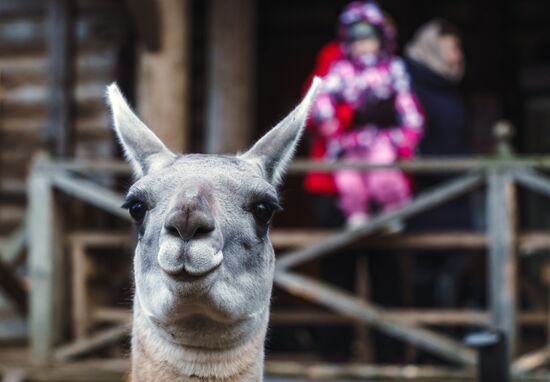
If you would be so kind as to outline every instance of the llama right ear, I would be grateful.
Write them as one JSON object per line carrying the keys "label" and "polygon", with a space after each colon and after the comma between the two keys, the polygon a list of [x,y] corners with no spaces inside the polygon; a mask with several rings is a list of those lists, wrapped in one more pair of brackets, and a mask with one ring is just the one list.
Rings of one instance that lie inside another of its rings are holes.
{"label": "llama right ear", "polygon": [[176,157],[162,142],[133,112],[120,91],[117,85],[114,83],[107,87],[107,97],[111,108],[114,126],[115,131],[123,149],[126,157],[132,166],[135,177],[139,178],[156,168],[160,168],[171,162]]}
{"label": "llama right ear", "polygon": [[282,178],[288,165],[292,158],[297,145],[303,132],[310,109],[316,97],[322,82],[318,77],[315,77],[306,95],[298,106],[286,117],[266,134],[248,151],[241,156],[242,159],[257,163],[261,166],[265,177],[267,181],[274,185],[278,185]]}

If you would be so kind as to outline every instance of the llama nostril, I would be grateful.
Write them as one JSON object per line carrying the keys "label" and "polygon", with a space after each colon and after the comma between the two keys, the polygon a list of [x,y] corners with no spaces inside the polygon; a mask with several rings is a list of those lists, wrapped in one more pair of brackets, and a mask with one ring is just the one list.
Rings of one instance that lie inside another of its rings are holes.
{"label": "llama nostril", "polygon": [[180,236],[180,234],[178,230],[174,226],[166,225],[165,227],[167,231],[171,234],[175,236]]}
{"label": "llama nostril", "polygon": [[191,240],[208,234],[215,230],[215,223],[213,218],[199,211],[195,211],[190,213],[184,213],[177,211],[174,213],[170,214],[165,223],[165,228],[168,233],[174,236],[180,237],[183,240]]}

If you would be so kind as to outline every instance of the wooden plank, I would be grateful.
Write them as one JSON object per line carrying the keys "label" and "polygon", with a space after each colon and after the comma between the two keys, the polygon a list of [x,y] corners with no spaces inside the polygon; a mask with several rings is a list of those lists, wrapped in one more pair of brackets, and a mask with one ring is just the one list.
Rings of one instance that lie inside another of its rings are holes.
{"label": "wooden plank", "polygon": [[542,194],[550,198],[550,178],[547,177],[531,169],[527,168],[521,168],[513,170],[513,178],[518,184],[538,193]]}
{"label": "wooden plank", "polygon": [[[82,361],[58,364],[46,367],[40,367],[24,365],[19,367],[24,373],[25,377],[25,381],[34,382],[113,382],[126,381],[129,373],[130,364],[129,359],[90,359]],[[0,363],[0,374],[13,368],[13,365],[4,365]]]}
{"label": "wooden plank", "polygon": [[545,347],[541,348],[523,355],[517,359],[512,363],[512,371],[515,373],[525,373],[534,370],[543,366],[550,362],[550,345],[546,345]]}
{"label": "wooden plank", "polygon": [[346,380],[350,379],[359,380],[394,380],[403,381],[407,380],[428,381],[467,381],[472,380],[475,376],[473,370],[462,370],[454,368],[431,366],[409,365],[372,365],[356,363],[348,364],[342,364],[320,363],[310,364],[302,362],[288,361],[273,361],[267,360],[265,369],[267,374],[291,378],[291,377],[315,381],[324,380]]}
{"label": "wooden plank", "polygon": [[528,167],[550,170],[550,157],[538,155],[525,155],[520,157],[500,158],[496,158],[493,156],[484,156],[461,158],[450,158],[446,157],[438,158],[426,158],[403,161],[399,161],[388,164],[376,164],[361,160],[353,161],[323,161],[295,160],[289,167],[288,173],[293,174],[297,174],[306,173],[311,171],[320,172],[333,172],[339,169],[343,169],[368,170],[390,168],[400,169],[407,172],[419,174],[437,174],[455,172],[461,172],[479,169],[501,167],[499,168]]}
{"label": "wooden plank", "polygon": [[124,247],[133,247],[135,244],[135,235],[130,231],[117,233],[100,231],[83,231],[81,232],[75,232],[70,234],[68,238],[69,245],[81,245],[86,247],[101,248]]}
{"label": "wooden plank", "polygon": [[49,26],[48,45],[48,52],[50,59],[50,116],[46,134],[51,149],[58,156],[67,157],[72,155],[74,148],[73,139],[74,135],[73,120],[74,116],[73,93],[75,65],[74,52],[74,24],[75,2],[71,0],[49,0],[47,9]]}
{"label": "wooden plank", "polygon": [[[392,234],[390,241],[386,235],[366,237],[354,243],[353,248],[370,249],[381,249],[390,250],[413,249],[433,250],[448,249],[481,250],[487,248],[487,241],[484,233],[470,232],[421,232],[423,233],[401,234]],[[344,229],[340,230],[274,229],[270,231],[270,238],[275,248],[304,248],[318,243],[344,231]],[[550,240],[548,242],[550,248]]]}
{"label": "wooden plank", "polygon": [[95,307],[92,312],[92,316],[94,321],[103,322],[116,322],[121,323],[128,322],[132,320],[132,312],[128,309],[117,308]]}
{"label": "wooden plank", "polygon": [[549,249],[550,249],[550,232],[544,231],[533,231],[529,232],[519,233],[518,244],[518,251],[521,255],[526,256],[533,255]]}
{"label": "wooden plank", "polygon": [[509,349],[509,358],[514,356],[517,342],[516,338],[517,280],[517,260],[516,256],[517,246],[517,212],[516,191],[512,175],[504,170],[496,169],[490,171],[488,175],[487,214],[489,245],[488,273],[489,287],[489,296],[492,327],[503,331],[507,337]]}
{"label": "wooden plank", "polygon": [[55,231],[57,223],[54,211],[54,197],[50,174],[40,166],[40,160],[38,160],[29,178],[28,185],[28,195],[29,203],[27,220],[29,232],[29,267],[32,286],[30,302],[30,332],[31,358],[34,363],[45,364],[50,361],[51,352],[59,334],[57,311],[60,305],[59,296],[56,290],[56,284],[59,280],[60,269],[58,265],[62,254],[56,238]]}
{"label": "wooden plank", "polygon": [[87,335],[90,323],[89,320],[89,313],[87,287],[87,272],[86,255],[84,247],[81,245],[73,245],[70,251],[71,252],[72,268],[71,272],[72,280],[72,287],[71,291],[72,303],[72,316],[73,334],[74,338],[78,340],[83,338]]}
{"label": "wooden plank", "polygon": [[[339,169],[349,168],[361,170],[370,170],[384,168],[393,168],[402,169],[412,173],[448,173],[452,170],[461,171],[475,170],[480,168],[528,166],[534,168],[550,170],[550,157],[544,156],[523,156],[512,159],[497,160],[491,157],[482,157],[471,159],[451,159],[447,158],[427,159],[419,159],[383,165],[374,164],[366,161],[350,162],[326,162],[303,160],[296,160],[290,164],[289,171],[294,174],[301,174],[313,171],[324,172],[333,172]],[[74,161],[58,161],[56,165],[68,170],[89,171],[106,171],[130,174],[131,170],[127,163],[123,161],[109,160],[83,160],[79,159]]]}
{"label": "wooden plank", "polygon": [[17,260],[19,255],[24,249],[26,245],[26,235],[27,231],[25,221],[9,236],[9,238],[1,243],[0,248],[0,259],[4,261],[9,264],[14,264]]}
{"label": "wooden plank", "polygon": [[441,186],[424,194],[419,196],[409,204],[397,210],[375,217],[365,224],[356,228],[339,233],[328,239],[320,242],[307,248],[301,249],[288,253],[277,260],[277,269],[282,269],[292,267],[333,252],[354,243],[368,235],[381,229],[391,222],[397,219],[406,219],[442,204],[478,186],[482,181],[482,176],[478,174],[469,174],[450,181]]}
{"label": "wooden plank", "polygon": [[312,302],[323,305],[346,316],[355,318],[369,324],[388,335],[395,337],[413,344],[419,348],[430,352],[450,361],[468,365],[474,365],[476,361],[476,356],[474,352],[458,342],[429,330],[412,325],[408,322],[400,319],[390,318],[385,314],[384,310],[372,304],[352,296],[347,293],[307,277],[285,271],[278,270],[275,275],[275,284],[292,294]]}
{"label": "wooden plank", "polygon": [[131,220],[129,214],[121,207],[123,203],[123,197],[119,194],[107,188],[101,186],[91,181],[75,177],[67,173],[58,172],[53,175],[53,183],[55,187],[76,198],[82,200],[116,216],[127,220]]}
{"label": "wooden plank", "polygon": [[[392,240],[388,240],[388,236],[373,236],[367,237],[353,244],[353,248],[370,249],[398,250],[407,249],[432,250],[450,249],[479,250],[487,249],[488,243],[485,233],[471,232],[455,232],[432,232],[406,233],[390,235]],[[343,230],[309,229],[285,229],[275,228],[270,231],[270,236],[273,246],[277,249],[304,248],[328,239]],[[550,249],[550,231],[526,231],[518,234],[518,252],[522,255],[527,256],[536,254],[542,251]]]}
{"label": "wooden plank", "polygon": [[[385,312],[388,317],[395,319],[400,319],[418,325],[461,326],[480,326],[489,324],[490,314],[484,311],[470,310],[426,309],[408,309],[386,308]],[[317,310],[275,310],[271,312],[270,323],[277,326],[292,325],[333,325],[352,324],[358,322],[356,318],[344,316],[337,313]],[[131,320],[131,311],[127,309],[102,307],[96,307],[91,314],[94,321],[105,322],[126,322]],[[525,326],[544,326],[549,318],[548,313],[541,311],[526,311],[518,313],[518,323]]]}
{"label": "wooden plank", "polygon": [[94,335],[87,338],[78,340],[74,342],[56,349],[54,357],[55,361],[65,361],[90,353],[120,340],[128,336],[131,330],[131,323],[125,323],[111,328],[106,329],[96,333]]}
{"label": "wooden plank", "polygon": [[[354,330],[355,334],[352,346],[354,360],[358,362],[363,362],[372,363],[374,359],[374,354],[373,343],[370,330],[362,321],[355,324]],[[355,294],[362,300],[368,301],[370,298],[370,281],[368,263],[368,259],[364,256],[359,256],[356,258],[355,277]]]}
{"label": "wooden plank", "polygon": [[254,123],[255,99],[254,94],[255,66],[256,6],[256,0],[235,0],[231,1],[210,1],[208,41],[209,54],[208,83],[206,151],[210,153],[233,153],[244,150],[250,143]]}
{"label": "wooden plank", "polygon": [[[158,50],[143,49],[143,44],[140,52],[138,72],[139,79],[138,86],[138,109],[142,118],[172,150],[180,152],[187,152],[189,144],[189,137],[190,77],[191,73],[190,64],[190,44],[191,0],[139,0],[139,4],[133,4],[132,9],[140,11],[133,13],[141,18],[136,20],[138,33],[144,34],[150,38],[142,42],[154,45],[156,37]],[[157,24],[156,32],[159,36],[153,37],[149,31]],[[148,22],[139,24],[145,17]],[[135,1],[126,1],[131,4]],[[139,8],[145,5],[148,8]],[[229,29],[226,33],[232,33]]]}

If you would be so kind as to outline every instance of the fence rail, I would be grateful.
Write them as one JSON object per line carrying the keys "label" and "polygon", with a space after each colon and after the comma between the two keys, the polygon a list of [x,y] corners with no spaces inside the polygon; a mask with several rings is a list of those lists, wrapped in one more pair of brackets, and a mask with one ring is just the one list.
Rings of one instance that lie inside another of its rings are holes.
{"label": "fence rail", "polygon": [[[474,352],[458,341],[427,327],[429,323],[422,320],[422,311],[411,311],[419,317],[416,321],[393,314],[365,299],[337,289],[321,281],[300,275],[292,268],[305,263],[332,254],[353,244],[360,244],[367,248],[377,241],[371,235],[395,219],[406,219],[438,206],[475,189],[486,186],[488,232],[443,233],[411,234],[396,238],[395,243],[402,242],[401,247],[419,245],[441,247],[452,245],[488,250],[489,271],[487,276],[490,302],[488,311],[480,313],[474,318],[480,322],[490,321],[490,326],[503,330],[510,339],[510,354],[516,359],[517,323],[525,320],[525,313],[517,311],[517,263],[518,249],[529,253],[529,248],[550,249],[550,240],[546,240],[544,232],[532,233],[517,231],[516,184],[550,197],[550,179],[536,170],[550,170],[550,158],[541,156],[526,157],[485,157],[481,158],[416,160],[396,163],[390,166],[414,173],[466,172],[453,179],[415,198],[410,204],[399,209],[376,217],[366,224],[351,230],[320,233],[306,245],[300,244],[299,235],[308,235],[307,231],[290,234],[274,231],[273,241],[284,243],[280,247],[295,248],[278,256],[275,278],[275,285],[295,295],[328,308],[354,323],[361,322],[460,365],[471,366],[475,364]],[[59,345],[62,339],[59,323],[61,296],[60,278],[63,252],[59,239],[62,229],[56,216],[60,213],[53,192],[61,192],[81,200],[118,217],[128,219],[126,213],[120,209],[122,196],[81,176],[96,172],[129,175],[129,166],[122,162],[96,162],[68,161],[52,162],[42,157],[34,166],[29,183],[29,198],[28,231],[32,288],[31,293],[31,342],[33,359],[36,363],[44,364],[61,359],[67,359],[89,350],[89,346],[97,347],[127,333],[128,329],[124,322],[86,342]],[[327,163],[296,161],[291,165],[290,172],[296,174],[311,171],[331,171],[341,168],[352,168],[366,170],[387,167],[363,163]],[[517,358],[515,373],[525,373],[538,367],[548,360],[548,347]],[[450,319],[442,311],[440,316],[432,319],[431,323]],[[542,316],[537,322],[544,324],[546,316]]]}

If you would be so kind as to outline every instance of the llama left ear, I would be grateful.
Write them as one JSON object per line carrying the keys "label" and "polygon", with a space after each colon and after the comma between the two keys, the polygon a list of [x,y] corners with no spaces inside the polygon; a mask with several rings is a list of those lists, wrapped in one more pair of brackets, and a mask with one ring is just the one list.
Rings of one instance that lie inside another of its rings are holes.
{"label": "llama left ear", "polygon": [[311,107],[319,90],[322,81],[317,77],[315,77],[306,95],[298,106],[286,117],[266,134],[248,151],[241,156],[242,159],[257,163],[259,163],[264,173],[266,180],[272,184],[278,185],[282,178],[288,165],[292,158],[299,140],[303,133],[305,124]]}
{"label": "llama left ear", "polygon": [[115,131],[126,156],[133,168],[135,177],[139,178],[157,168],[161,168],[174,160],[175,156],[162,142],[133,112],[120,91],[117,85],[113,83],[107,87],[107,97],[111,108]]}

